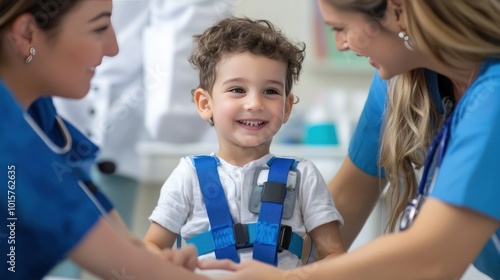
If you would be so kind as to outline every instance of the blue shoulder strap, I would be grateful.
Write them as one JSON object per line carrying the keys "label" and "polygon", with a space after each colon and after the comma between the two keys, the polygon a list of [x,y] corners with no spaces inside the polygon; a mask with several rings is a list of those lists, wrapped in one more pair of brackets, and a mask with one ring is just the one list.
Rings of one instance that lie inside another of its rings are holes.
{"label": "blue shoulder strap", "polygon": [[280,228],[283,209],[283,204],[286,194],[286,187],[289,171],[292,167],[295,161],[294,159],[284,158],[273,158],[268,164],[270,168],[268,177],[268,181],[264,183],[264,187],[262,195],[261,206],[257,225],[256,238],[254,243],[253,258],[266,263],[277,266],[277,251]]}
{"label": "blue shoulder strap", "polygon": [[221,184],[219,175],[217,171],[217,161],[215,157],[209,156],[196,156],[193,159],[200,185],[201,190],[206,207],[211,229],[211,233],[213,238],[216,258],[221,259],[227,258],[235,262],[239,263],[239,258],[236,249],[236,244],[233,229],[233,221],[229,209],[225,194]]}

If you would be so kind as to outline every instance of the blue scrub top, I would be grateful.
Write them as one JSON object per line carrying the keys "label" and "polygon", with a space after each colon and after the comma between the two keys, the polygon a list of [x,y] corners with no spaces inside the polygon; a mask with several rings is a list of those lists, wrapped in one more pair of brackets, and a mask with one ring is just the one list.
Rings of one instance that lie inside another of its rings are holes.
{"label": "blue scrub top", "polygon": [[[500,221],[500,166],[498,161],[500,157],[500,60],[489,60],[484,63],[476,80],[466,92],[457,105],[451,126],[450,140],[437,177],[434,189],[430,195],[447,203],[457,206],[471,209]],[[494,279],[500,279],[500,227],[495,236],[488,243],[474,263],[476,267]]]}
{"label": "blue scrub top", "polygon": [[[500,221],[500,175],[498,161],[500,154],[500,59],[490,59],[484,62],[477,78],[458,103],[453,117],[449,143],[431,196],[454,205],[471,209]],[[366,173],[375,176],[384,176],[383,170],[378,164],[380,141],[387,95],[387,81],[383,80],[376,74],[371,86],[367,100],[349,147],[349,157],[357,167]],[[500,228],[483,249],[474,264],[479,270],[495,279],[500,279]],[[440,111],[444,112],[440,99],[436,72],[426,71],[426,81],[432,98]]]}
{"label": "blue scrub top", "polygon": [[[97,147],[68,123],[65,123],[73,141],[70,151],[59,154],[50,149],[24,117],[25,112],[15,100],[4,84],[0,82],[0,130],[2,134],[0,141],[0,192],[0,220],[3,224],[0,228],[0,279],[41,279],[76,246],[102,215],[83,190],[78,181],[90,182],[89,168],[95,159]],[[56,114],[51,98],[39,98],[29,109],[29,114],[43,133],[60,147],[66,142],[55,118]],[[100,193],[96,191],[95,196],[107,212],[113,208],[109,201]]]}

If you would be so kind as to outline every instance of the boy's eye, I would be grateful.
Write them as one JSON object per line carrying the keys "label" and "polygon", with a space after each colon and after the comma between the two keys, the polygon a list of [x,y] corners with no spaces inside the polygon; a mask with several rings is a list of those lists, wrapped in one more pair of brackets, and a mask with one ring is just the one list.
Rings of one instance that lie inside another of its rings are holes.
{"label": "boy's eye", "polygon": [[268,89],[264,91],[264,94],[279,94],[279,92],[273,89]]}
{"label": "boy's eye", "polygon": [[244,90],[241,88],[232,88],[234,89],[230,89],[229,92],[236,93],[244,93]]}

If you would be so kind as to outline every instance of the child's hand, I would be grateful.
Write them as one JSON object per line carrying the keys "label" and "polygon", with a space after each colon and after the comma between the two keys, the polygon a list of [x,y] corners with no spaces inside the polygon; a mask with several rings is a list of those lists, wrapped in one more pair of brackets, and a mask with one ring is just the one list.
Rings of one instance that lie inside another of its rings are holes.
{"label": "child's hand", "polygon": [[178,266],[181,266],[188,270],[193,271],[197,266],[198,261],[197,256],[197,251],[195,247],[191,245],[187,245],[178,250],[174,250],[168,249],[162,250],[159,254],[160,257]]}

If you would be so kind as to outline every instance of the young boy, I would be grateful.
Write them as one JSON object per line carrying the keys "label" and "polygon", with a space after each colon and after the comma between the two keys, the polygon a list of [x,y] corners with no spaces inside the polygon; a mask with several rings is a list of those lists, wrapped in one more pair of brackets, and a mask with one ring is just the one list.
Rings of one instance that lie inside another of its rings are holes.
{"label": "young boy", "polygon": [[343,221],[332,200],[324,180],[313,163],[304,159],[274,157],[269,151],[272,139],[289,117],[294,101],[291,87],[298,79],[304,55],[305,44],[296,45],[292,43],[268,21],[231,17],[220,21],[200,35],[194,36],[197,44],[189,60],[200,72],[200,85],[193,93],[194,100],[201,117],[213,125],[217,133],[219,145],[218,151],[210,156],[183,157],[162,188],[158,204],[149,219],[152,223],[144,239],[147,246],[153,250],[171,247],[179,234],[189,243],[195,244],[201,257],[229,258],[237,262],[243,259],[254,258],[288,270],[301,264],[302,238],[306,233],[310,235],[320,258],[346,252],[338,230]]}

